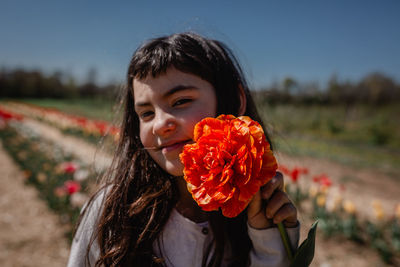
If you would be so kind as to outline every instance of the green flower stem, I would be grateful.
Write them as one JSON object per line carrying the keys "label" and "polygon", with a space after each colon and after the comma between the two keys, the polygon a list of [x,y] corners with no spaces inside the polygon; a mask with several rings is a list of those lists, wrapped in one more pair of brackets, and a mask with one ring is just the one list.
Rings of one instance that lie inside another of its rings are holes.
{"label": "green flower stem", "polygon": [[288,256],[290,262],[292,263],[293,261],[293,252],[288,235],[286,230],[282,222],[277,224],[281,237],[282,240]]}

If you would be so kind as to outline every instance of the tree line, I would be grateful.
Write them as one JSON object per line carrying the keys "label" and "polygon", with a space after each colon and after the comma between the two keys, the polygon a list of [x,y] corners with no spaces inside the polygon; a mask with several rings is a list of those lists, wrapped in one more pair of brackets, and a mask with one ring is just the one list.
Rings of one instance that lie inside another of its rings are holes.
{"label": "tree line", "polygon": [[270,104],[287,103],[310,104],[340,104],[349,105],[362,103],[364,104],[381,105],[400,102],[400,84],[383,73],[375,72],[367,75],[360,80],[355,82],[349,81],[339,81],[338,77],[334,75],[330,78],[325,88],[320,88],[316,82],[302,83],[298,82],[294,79],[289,77],[285,78],[280,84],[274,84],[268,87],[265,87],[253,93],[261,100]]}
{"label": "tree line", "polygon": [[[279,83],[275,83],[269,86],[253,91],[257,98],[263,102],[267,102],[270,104],[287,103],[310,104],[344,104],[349,105],[358,103],[362,103],[378,105],[396,102],[400,102],[400,85],[393,79],[382,73],[375,72],[367,75],[359,81],[354,82],[348,81],[340,81],[337,76],[333,75],[328,82],[325,88],[320,88],[317,83],[311,82],[305,83],[301,83],[290,77],[285,78]],[[28,70],[20,69],[8,70],[4,68],[0,70],[0,97],[19,98],[64,98],[87,97],[106,97],[115,96],[120,86],[116,84],[111,84],[99,86],[96,82],[96,69],[90,69],[85,82],[77,83],[73,77],[59,71],[47,75],[37,70]]]}
{"label": "tree line", "polygon": [[47,75],[38,70],[30,70],[20,69],[8,70],[4,68],[0,70],[0,97],[19,98],[65,98],[88,97],[107,97],[115,95],[117,86],[116,84],[100,85],[95,82],[96,75],[96,70],[92,68],[88,72],[86,81],[79,83],[71,76],[59,71]]}

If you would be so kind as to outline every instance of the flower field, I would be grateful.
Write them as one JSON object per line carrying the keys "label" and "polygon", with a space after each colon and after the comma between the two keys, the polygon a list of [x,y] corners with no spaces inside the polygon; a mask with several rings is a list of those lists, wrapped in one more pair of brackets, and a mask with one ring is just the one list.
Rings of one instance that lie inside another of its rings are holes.
{"label": "flower field", "polygon": [[78,217],[80,209],[88,199],[88,195],[91,191],[90,185],[95,179],[97,175],[84,163],[76,159],[73,155],[66,153],[56,144],[49,142],[41,137],[33,130],[25,126],[23,122],[25,116],[10,111],[0,107],[0,137],[3,143],[3,146],[19,165],[23,172],[27,183],[36,187],[40,193],[41,198],[45,200],[50,208],[60,215],[61,220],[65,223],[73,225]]}
{"label": "flower field", "polygon": [[[368,246],[377,250],[383,261],[387,263],[393,263],[394,258],[400,256],[400,203],[395,207],[392,214],[385,214],[382,204],[379,200],[374,200],[371,204],[371,208],[373,212],[373,218],[368,218],[359,213],[354,203],[349,199],[342,198],[342,191],[347,190],[343,184],[334,184],[326,174],[317,175],[310,177],[308,169],[298,167],[291,169],[281,165],[280,170],[285,176],[290,178],[291,182],[286,185],[286,190],[300,211],[306,213],[313,218],[319,221],[319,229],[325,238],[341,236],[353,241],[362,246]],[[306,190],[302,189],[298,182],[302,179],[308,179],[311,183]]]}
{"label": "flower field", "polygon": [[[84,117],[67,114],[55,109],[44,108],[30,104],[9,102],[0,104],[0,137],[4,147],[24,173],[27,184],[35,186],[43,199],[47,202],[49,207],[60,216],[60,220],[72,228],[82,207],[95,187],[96,178],[102,173],[95,172],[88,162],[84,162],[74,155],[63,150],[59,144],[50,141],[31,128],[26,126],[24,120],[36,120],[56,128],[66,135],[74,136],[97,145],[101,140],[111,146],[118,139],[119,128],[104,121],[92,120]],[[365,206],[361,208],[345,193],[349,190],[345,181],[339,181],[332,179],[328,170],[323,173],[316,173],[306,166],[287,166],[279,163],[279,170],[285,175],[286,183],[286,190],[299,209],[299,213],[312,220],[319,219],[318,235],[325,238],[344,238],[353,242],[361,248],[371,248],[379,254],[383,262],[395,265],[399,263],[400,253],[400,202],[390,207],[385,206],[385,202],[378,199],[368,199],[364,203],[371,212],[367,215],[363,212]]]}
{"label": "flower field", "polygon": [[17,102],[7,102],[7,109],[17,114],[47,123],[59,129],[64,133],[81,137],[90,142],[98,145],[100,138],[106,135],[115,141],[119,135],[119,128],[110,124],[106,121],[89,119],[85,117],[65,113],[53,108],[44,108],[39,106]]}

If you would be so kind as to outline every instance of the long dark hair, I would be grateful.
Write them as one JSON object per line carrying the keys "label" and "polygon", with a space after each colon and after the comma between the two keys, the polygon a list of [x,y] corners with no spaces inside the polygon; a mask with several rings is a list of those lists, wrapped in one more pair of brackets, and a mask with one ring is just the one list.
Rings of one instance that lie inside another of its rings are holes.
{"label": "long dark hair", "polygon": [[[105,177],[101,190],[107,191],[99,221],[95,228],[88,251],[93,242],[98,242],[100,249],[100,256],[95,266],[152,266],[163,265],[163,259],[155,256],[153,249],[153,244],[159,236],[179,198],[179,194],[174,177],[162,170],[152,159],[143,147],[139,137],[139,120],[134,110],[133,79],[142,79],[150,75],[156,77],[166,72],[168,68],[173,67],[180,71],[196,75],[213,85],[217,99],[217,114],[232,114],[237,116],[239,111],[241,90],[247,98],[245,114],[262,123],[252,98],[241,68],[230,50],[221,42],[205,38],[195,33],[181,33],[150,40],[136,50],[130,62],[124,96],[124,113],[119,143],[110,169]],[[225,248],[230,248],[233,266],[246,266],[252,244],[247,233],[247,214],[243,212],[235,218],[229,219],[222,216],[220,212],[209,212],[209,223],[215,238],[204,254],[203,266],[221,266]],[[96,196],[95,194],[86,209],[88,209]]]}

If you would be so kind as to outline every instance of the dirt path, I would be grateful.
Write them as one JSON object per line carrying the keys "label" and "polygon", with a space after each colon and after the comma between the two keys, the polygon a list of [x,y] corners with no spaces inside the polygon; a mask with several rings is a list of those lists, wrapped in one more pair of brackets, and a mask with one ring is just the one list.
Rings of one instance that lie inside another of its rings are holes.
{"label": "dirt path", "polygon": [[[348,240],[335,238],[327,239],[321,237],[321,233],[319,231],[316,238],[316,250],[313,262],[310,266],[313,267],[348,267],[352,266],[359,267],[389,267],[389,265],[384,264],[380,258],[377,252],[370,248],[357,246],[356,244]],[[308,227],[303,225],[301,232],[301,237],[303,238],[307,235]]]}
{"label": "dirt path", "polygon": [[[329,175],[335,183],[342,183],[347,187],[343,195],[356,203],[358,212],[367,216],[372,216],[370,202],[374,199],[379,199],[388,213],[393,213],[394,206],[400,202],[400,191],[399,182],[392,178],[372,170],[357,170],[324,160],[308,158],[297,158],[278,154],[278,161],[289,167],[299,166],[309,168],[311,175],[325,173]],[[26,214],[32,213],[33,219],[22,219],[23,223],[34,222],[31,227],[27,225],[23,227],[32,237],[26,237],[19,233],[10,236],[11,231],[2,226],[4,218],[8,218],[9,224],[13,221],[12,217],[5,216],[0,222],[0,234],[1,240],[8,240],[2,236],[9,236],[9,241],[1,246],[8,247],[8,251],[2,248],[0,254],[0,265],[3,266],[2,261],[8,258],[7,254],[12,255],[27,255],[28,258],[36,252],[28,250],[32,244],[41,244],[50,246],[44,252],[53,246],[54,240],[61,242],[61,238],[56,226],[48,226],[53,228],[43,232],[43,225],[51,225],[51,223],[37,223],[37,216],[44,220],[57,221],[55,217],[41,215],[44,211],[37,208],[31,208],[31,204],[22,207]],[[360,247],[351,241],[334,239],[326,240],[317,234],[317,251],[312,266],[334,267],[339,266],[385,266],[375,251],[366,247]],[[110,156],[100,151],[93,145],[89,144],[78,138],[63,135],[59,130],[34,120],[26,120],[26,125],[33,128],[43,137],[51,140],[59,144],[65,149],[88,163],[96,162],[96,168],[105,168],[111,160]],[[6,195],[2,192],[1,201],[2,214],[9,214],[12,206],[8,203],[30,203],[32,200],[17,200],[18,194]],[[5,179],[1,180],[0,190],[7,192],[31,191],[30,196],[40,202],[34,194],[34,188],[26,189],[20,177],[20,182],[13,188],[7,190],[8,184]],[[37,253],[43,263],[43,255],[48,255],[47,263],[56,258],[61,261],[69,254],[65,246],[61,252]],[[305,237],[311,223],[304,214],[299,214],[302,225],[301,239]],[[1,167],[10,165],[5,156],[0,156]],[[7,266],[37,266],[35,265],[24,265],[19,262],[14,264],[10,261]],[[10,244],[20,244],[21,249],[16,245],[10,247]],[[40,240],[53,240],[48,243]],[[51,266],[57,266],[55,260]],[[8,177],[2,173],[1,177]],[[25,189],[20,191],[17,187]],[[44,209],[46,204],[42,203]],[[41,263],[40,266],[47,266]]]}
{"label": "dirt path", "polygon": [[48,209],[45,202],[39,199],[35,188],[24,184],[24,175],[17,167],[10,157],[5,152],[0,141],[0,247],[0,266],[14,267],[36,266],[47,267],[66,266],[69,249],[69,245],[64,236],[64,230],[62,226],[59,222],[59,218]]}
{"label": "dirt path", "polygon": [[88,164],[93,166],[97,170],[102,170],[108,167],[112,159],[111,156],[105,153],[93,145],[88,143],[81,139],[76,137],[65,135],[58,129],[36,120],[25,118],[24,121],[25,124],[35,130],[40,136],[49,140],[59,145],[66,151],[72,154],[77,157],[84,162]]}

